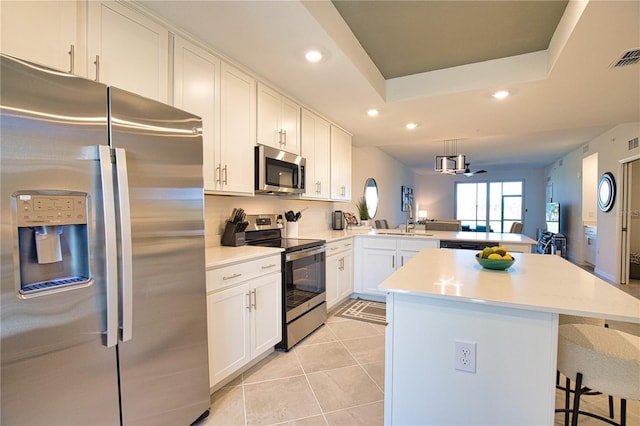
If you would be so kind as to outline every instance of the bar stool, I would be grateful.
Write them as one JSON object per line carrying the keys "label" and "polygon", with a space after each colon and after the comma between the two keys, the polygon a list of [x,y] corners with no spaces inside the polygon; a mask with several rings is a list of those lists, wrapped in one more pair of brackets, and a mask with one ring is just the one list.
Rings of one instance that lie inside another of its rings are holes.
{"label": "bar stool", "polygon": [[[608,327],[604,319],[595,318],[589,317],[560,314],[559,317],[559,325],[570,324],[588,324],[601,327]],[[564,386],[560,386],[560,371],[556,370],[556,388],[566,392],[567,388],[569,388],[570,382],[568,377]],[[581,396],[588,395],[600,395],[603,393],[596,391],[594,391],[584,386],[581,390]],[[608,397],[609,411],[609,416],[612,420],[614,417],[614,407],[613,398],[610,394]],[[568,409],[565,413],[565,424],[568,425]],[[567,400],[565,410],[568,408],[569,401]],[[567,399],[568,399],[569,394],[565,393]]]}
{"label": "bar stool", "polygon": [[[571,412],[571,426],[577,426],[579,415],[587,415],[613,425],[624,426],[626,422],[626,400],[640,400],[640,337],[608,328],[587,324],[566,324],[559,326],[558,335],[558,370],[567,377],[567,384],[565,392],[565,409],[556,409],[556,412],[565,412],[565,425],[568,419],[568,413]],[[583,386],[620,398],[620,424],[596,414],[580,410],[580,402]],[[569,378],[575,378],[575,393],[573,407],[569,410]]]}

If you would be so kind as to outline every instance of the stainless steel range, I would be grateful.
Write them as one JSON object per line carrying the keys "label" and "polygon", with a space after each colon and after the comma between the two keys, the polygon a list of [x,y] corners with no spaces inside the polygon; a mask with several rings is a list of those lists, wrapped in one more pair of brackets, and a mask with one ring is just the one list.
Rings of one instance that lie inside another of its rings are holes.
{"label": "stainless steel range", "polygon": [[276,347],[288,350],[313,331],[324,323],[327,317],[326,298],[326,251],[325,240],[314,239],[282,238],[281,230],[283,225],[282,215],[272,214],[268,215],[251,215],[247,216],[248,225],[245,236],[247,244],[252,245],[283,248],[282,262],[283,306],[283,341]]}

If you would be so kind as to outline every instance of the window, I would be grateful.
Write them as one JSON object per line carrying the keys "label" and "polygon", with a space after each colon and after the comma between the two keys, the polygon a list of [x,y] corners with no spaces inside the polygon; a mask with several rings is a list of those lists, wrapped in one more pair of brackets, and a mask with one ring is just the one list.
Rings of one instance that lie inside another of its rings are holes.
{"label": "window", "polygon": [[523,202],[523,181],[500,181],[498,182],[478,182],[472,183],[456,182],[455,189],[455,203],[456,219],[461,220],[463,230],[499,232],[508,232],[514,222],[522,222]]}

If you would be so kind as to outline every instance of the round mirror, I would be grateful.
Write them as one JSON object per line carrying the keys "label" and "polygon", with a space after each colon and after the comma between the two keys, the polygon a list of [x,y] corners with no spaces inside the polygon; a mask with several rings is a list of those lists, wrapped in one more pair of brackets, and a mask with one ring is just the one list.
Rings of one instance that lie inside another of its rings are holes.
{"label": "round mirror", "polygon": [[378,203],[378,188],[375,179],[369,177],[365,183],[363,196],[367,205],[369,216],[372,220],[374,218],[377,211]]}
{"label": "round mirror", "polygon": [[603,174],[600,178],[598,185],[598,205],[601,211],[606,212],[611,210],[614,204],[615,200],[615,190],[616,192],[614,176],[608,172]]}

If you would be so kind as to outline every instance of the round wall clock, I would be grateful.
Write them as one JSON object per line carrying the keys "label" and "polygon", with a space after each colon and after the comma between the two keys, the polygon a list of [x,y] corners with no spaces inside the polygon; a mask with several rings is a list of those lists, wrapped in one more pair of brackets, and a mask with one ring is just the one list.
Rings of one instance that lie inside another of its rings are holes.
{"label": "round wall clock", "polygon": [[611,210],[615,202],[616,188],[614,176],[609,172],[602,174],[599,180],[598,185],[598,191],[597,196],[599,209],[604,212],[607,212]]}

